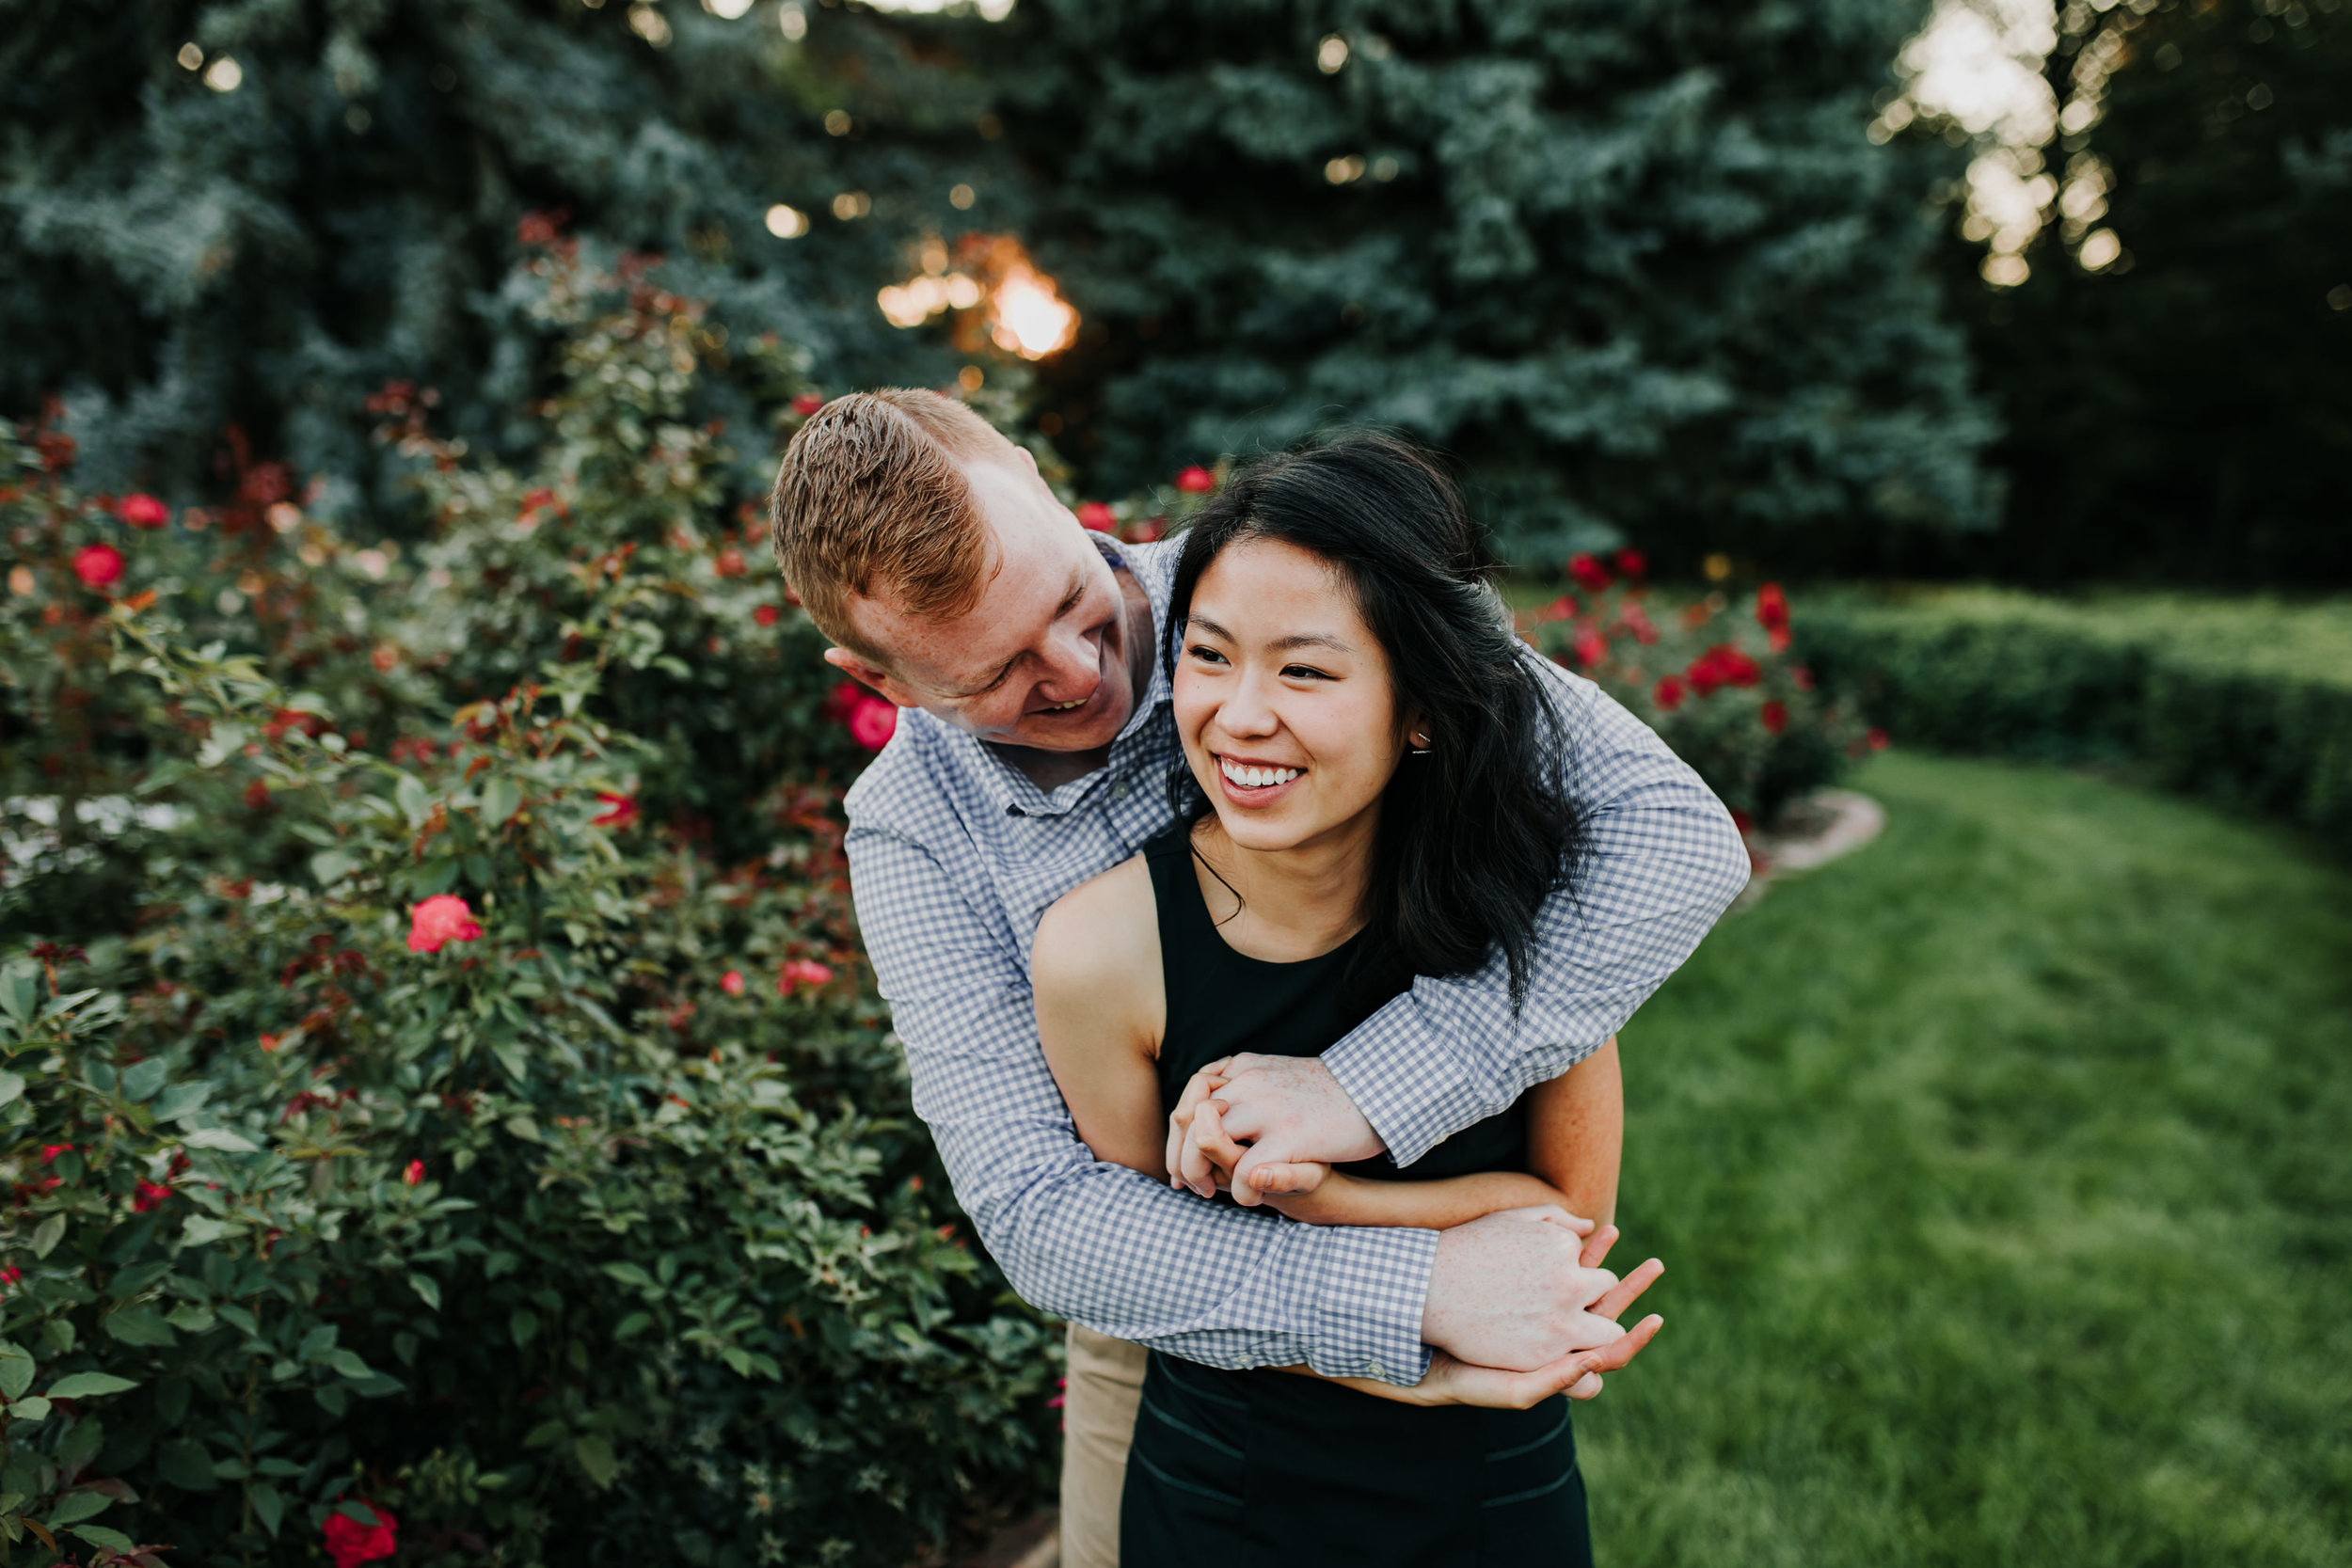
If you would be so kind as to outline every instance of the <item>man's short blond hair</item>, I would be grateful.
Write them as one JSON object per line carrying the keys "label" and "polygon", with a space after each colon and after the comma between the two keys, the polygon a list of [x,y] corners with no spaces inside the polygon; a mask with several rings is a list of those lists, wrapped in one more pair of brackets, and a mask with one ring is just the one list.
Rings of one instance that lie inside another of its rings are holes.
{"label": "man's short blond hair", "polygon": [[995,456],[1009,445],[1000,434],[959,401],[924,389],[886,388],[835,398],[809,418],[787,447],[771,499],[771,545],[782,574],[818,626],[837,644],[882,668],[890,661],[858,636],[850,612],[852,597],[887,597],[905,614],[953,618],[977,603],[988,555],[988,532],[956,459]]}

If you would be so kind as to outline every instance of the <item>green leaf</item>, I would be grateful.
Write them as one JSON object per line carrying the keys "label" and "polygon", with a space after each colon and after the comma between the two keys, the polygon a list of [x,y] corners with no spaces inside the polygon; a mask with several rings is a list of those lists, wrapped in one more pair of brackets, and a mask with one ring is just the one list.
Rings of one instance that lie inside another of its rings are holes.
{"label": "green leaf", "polygon": [[534,1336],[538,1327],[538,1320],[535,1314],[525,1308],[518,1308],[510,1317],[510,1331],[517,1348],[526,1346]]}
{"label": "green leaf", "polygon": [[260,1152],[259,1147],[242,1135],[223,1128],[199,1128],[187,1133],[184,1140],[190,1148],[216,1149],[232,1152],[252,1153]]}
{"label": "green leaf", "polygon": [[68,1219],[63,1213],[56,1213],[43,1220],[34,1232],[32,1240],[33,1250],[37,1258],[45,1259],[56,1246],[64,1236]]}
{"label": "green leaf", "polygon": [[216,1319],[211,1308],[199,1303],[181,1303],[164,1320],[185,1334],[199,1335],[209,1332],[215,1324]]}
{"label": "green leaf", "polygon": [[14,1401],[8,1407],[8,1414],[12,1418],[29,1421],[39,1421],[46,1419],[53,1411],[48,1399],[37,1395]]}
{"label": "green leaf", "polygon": [[516,1115],[505,1119],[503,1126],[510,1134],[524,1141],[536,1144],[542,1142],[542,1135],[534,1118],[527,1115]]}
{"label": "green leaf", "polygon": [[93,1517],[105,1510],[111,1500],[100,1493],[85,1490],[65,1493],[44,1521],[54,1530]]}
{"label": "green leaf", "polygon": [[190,1216],[184,1223],[183,1236],[183,1243],[191,1247],[208,1244],[230,1233],[233,1227],[226,1222],[211,1216],[199,1214]]}
{"label": "green leaf", "polygon": [[167,1085],[154,1103],[153,1114],[159,1122],[175,1122],[194,1113],[204,1104],[211,1091],[211,1085],[200,1082],[184,1082]]}
{"label": "green leaf", "polygon": [[35,1373],[35,1361],[30,1353],[12,1341],[0,1340],[0,1397],[12,1401],[23,1395],[32,1383]]}
{"label": "green leaf", "polygon": [[331,887],[358,869],[363,863],[360,857],[343,849],[323,849],[310,857],[310,871],[323,888]]}
{"label": "green leaf", "polygon": [[162,1086],[168,1070],[168,1063],[164,1057],[149,1057],[124,1069],[120,1081],[120,1091],[124,1098],[134,1102],[143,1102],[154,1096]]}
{"label": "green leaf", "polygon": [[429,1307],[437,1311],[441,1305],[440,1291],[437,1281],[430,1276],[421,1273],[412,1272],[406,1277],[411,1288]]}
{"label": "green leaf", "polygon": [[0,1072],[0,1105],[10,1103],[20,1097],[26,1083],[22,1075],[11,1072]]}
{"label": "green leaf", "polygon": [[165,1443],[158,1451],[157,1464],[159,1473],[172,1485],[190,1491],[212,1491],[217,1486],[211,1457],[201,1443],[194,1439],[181,1438]]}
{"label": "green leaf", "polygon": [[411,828],[421,827],[431,815],[433,804],[431,797],[421,781],[412,774],[402,772],[395,785],[395,799]]}
{"label": "green leaf", "polygon": [[138,1386],[137,1381],[102,1372],[83,1371],[70,1374],[58,1380],[45,1391],[49,1399],[87,1399],[122,1392]]}
{"label": "green leaf", "polygon": [[518,810],[521,800],[521,792],[513,780],[504,774],[500,774],[488,781],[482,793],[481,816],[490,827],[503,826]]}
{"label": "green leaf", "polygon": [[257,1517],[273,1538],[278,1534],[284,1508],[282,1499],[275,1487],[266,1482],[257,1482],[248,1485],[246,1494]]}
{"label": "green leaf", "polygon": [[609,1445],[602,1437],[591,1434],[577,1438],[573,1445],[574,1455],[588,1477],[600,1489],[609,1488],[617,1473],[617,1463]]}
{"label": "green leaf", "polygon": [[447,892],[456,881],[459,869],[457,859],[448,856],[440,856],[427,861],[410,875],[409,884],[414,895],[421,899]]}
{"label": "green leaf", "polygon": [[567,1431],[564,1422],[558,1418],[547,1421],[531,1431],[524,1438],[524,1446],[529,1449],[547,1447],[562,1440]]}
{"label": "green leaf", "polygon": [[625,1341],[651,1326],[655,1321],[652,1314],[642,1310],[627,1315],[616,1326],[613,1332],[615,1341]]}
{"label": "green leaf", "polygon": [[18,964],[10,967],[0,978],[0,1008],[21,1025],[30,1023],[38,1014],[40,970],[30,964]]}
{"label": "green leaf", "polygon": [[518,1086],[528,1081],[529,1060],[520,1043],[510,1037],[497,1039],[491,1047],[494,1055],[510,1077]]}
{"label": "green leaf", "polygon": [[78,1525],[71,1528],[71,1533],[92,1544],[115,1553],[123,1554],[135,1551],[136,1544],[130,1537],[111,1528],[94,1525]]}
{"label": "green leaf", "polygon": [[326,1357],[327,1365],[343,1377],[354,1380],[372,1379],[375,1374],[361,1356],[350,1349],[338,1347]]}
{"label": "green leaf", "polygon": [[135,1307],[106,1314],[101,1321],[110,1337],[125,1344],[147,1347],[168,1348],[178,1344],[177,1337],[155,1310],[147,1307]]}
{"label": "green leaf", "polygon": [[304,1362],[315,1364],[326,1360],[336,1347],[339,1335],[339,1325],[329,1323],[315,1325],[305,1334],[296,1352],[297,1357]]}

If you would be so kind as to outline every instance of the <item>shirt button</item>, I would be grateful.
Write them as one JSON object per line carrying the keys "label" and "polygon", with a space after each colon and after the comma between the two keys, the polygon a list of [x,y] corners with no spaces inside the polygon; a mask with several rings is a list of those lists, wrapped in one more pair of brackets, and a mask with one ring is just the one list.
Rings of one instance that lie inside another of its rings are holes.
{"label": "shirt button", "polygon": [[1129,798],[1131,787],[1127,783],[1121,782],[1114,785],[1113,793],[1115,800],[1122,801]]}
{"label": "shirt button", "polygon": [[1375,1360],[1367,1363],[1367,1375],[1375,1380],[1381,1380],[1385,1378],[1385,1370],[1381,1364]]}

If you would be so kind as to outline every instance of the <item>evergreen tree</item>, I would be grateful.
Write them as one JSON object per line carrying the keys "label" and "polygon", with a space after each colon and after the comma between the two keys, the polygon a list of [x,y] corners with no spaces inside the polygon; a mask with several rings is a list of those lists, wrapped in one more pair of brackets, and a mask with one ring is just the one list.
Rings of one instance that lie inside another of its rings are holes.
{"label": "evergreen tree", "polygon": [[[595,253],[660,252],[666,288],[711,303],[713,322],[741,340],[771,331],[807,350],[811,375],[826,388],[886,379],[946,380],[958,363],[931,338],[893,332],[873,306],[875,287],[905,274],[904,251],[926,231],[1018,222],[1018,191],[977,126],[980,88],[936,42],[956,23],[892,19],[797,0],[276,0],[86,5],[70,0],[5,0],[0,8],[0,129],[9,171],[0,192],[0,415],[22,419],[60,394],[87,483],[195,498],[229,421],[297,474],[357,477],[325,502],[395,504],[374,479],[364,395],[390,377],[437,387],[454,433],[513,452],[531,429],[512,420],[543,372],[546,342],[516,300],[500,291],[524,214],[560,209]],[[806,215],[804,237],[771,234],[767,215],[781,203]],[[750,413],[720,379],[709,414]],[[747,485],[769,453],[739,441]]]}
{"label": "evergreen tree", "polygon": [[2352,346],[2352,11],[2339,0],[2170,0],[2098,9],[2078,0],[2063,11],[2048,77],[2072,117],[2052,156],[2053,201],[2022,286],[1994,294],[1976,282],[1977,247],[1953,246],[1982,365],[2010,429],[1996,460],[2014,479],[2000,535],[1958,563],[2038,579],[2146,577],[2297,585],[2352,580],[2352,539],[2344,527],[2344,471],[2352,465],[2352,386],[2342,371]]}
{"label": "evergreen tree", "polygon": [[988,40],[1009,133],[1038,176],[1035,248],[1089,320],[1079,346],[1048,368],[1041,418],[1097,491],[1115,492],[1224,451],[1247,451],[1338,420],[1383,421],[1452,450],[1465,463],[1513,555],[1532,562],[1626,534],[1683,560],[1706,548],[1792,553],[1820,534],[1982,527],[1994,510],[1977,455],[1993,434],[1924,259],[1934,245],[1921,198],[1932,174],[1958,162],[1941,146],[1871,147],[1863,135],[1899,44],[1925,7],[1828,0],[1764,7],[1540,0],[1029,0]]}

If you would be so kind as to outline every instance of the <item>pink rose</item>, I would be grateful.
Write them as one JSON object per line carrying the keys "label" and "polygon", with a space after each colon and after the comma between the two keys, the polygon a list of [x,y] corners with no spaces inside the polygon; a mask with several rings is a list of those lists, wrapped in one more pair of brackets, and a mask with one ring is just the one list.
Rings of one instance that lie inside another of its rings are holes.
{"label": "pink rose", "polygon": [[743,993],[746,982],[739,970],[731,969],[723,974],[720,982],[722,990],[729,995],[739,995]]}
{"label": "pink rose", "polygon": [[898,718],[898,706],[883,700],[874,699],[859,705],[850,714],[848,724],[851,736],[860,745],[870,751],[880,752],[894,735]]}
{"label": "pink rose", "polygon": [[119,550],[103,543],[86,546],[75,553],[72,561],[72,568],[84,586],[92,590],[103,590],[119,579],[124,570],[125,559]]}
{"label": "pink rose", "polygon": [[396,1521],[391,1513],[379,1504],[363,1500],[358,1504],[373,1514],[377,1522],[371,1527],[340,1511],[329,1514],[322,1527],[326,1547],[338,1568],[357,1568],[361,1563],[391,1556],[397,1550]]}
{"label": "pink rose", "polygon": [[462,896],[444,894],[429,897],[412,909],[412,927],[406,942],[411,951],[427,954],[437,953],[448,942],[475,942],[485,933]]}
{"label": "pink rose", "polygon": [[123,499],[117,509],[117,515],[128,526],[144,529],[159,529],[167,525],[170,514],[167,508],[157,499],[143,493],[135,493]]}
{"label": "pink rose", "polygon": [[800,985],[821,986],[833,980],[834,972],[828,966],[815,960],[794,959],[782,965],[777,983],[778,996],[789,996]]}

